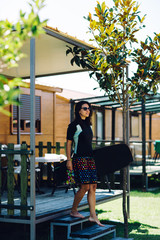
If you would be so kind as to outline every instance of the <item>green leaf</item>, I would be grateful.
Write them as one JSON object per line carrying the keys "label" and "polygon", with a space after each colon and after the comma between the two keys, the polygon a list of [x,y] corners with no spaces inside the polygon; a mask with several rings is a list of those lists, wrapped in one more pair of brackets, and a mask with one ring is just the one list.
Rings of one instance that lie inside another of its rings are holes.
{"label": "green leaf", "polygon": [[67,54],[72,53],[72,50],[68,49],[66,51],[66,55],[69,55]]}
{"label": "green leaf", "polygon": [[75,61],[75,57],[73,57],[70,62],[71,62],[72,67]]}
{"label": "green leaf", "polygon": [[149,35],[148,37],[149,39],[151,43],[152,41],[152,39]]}
{"label": "green leaf", "polygon": [[0,82],[2,82],[6,84],[8,83],[8,80],[4,75],[0,74]]}
{"label": "green leaf", "polygon": [[86,66],[86,64],[84,60],[82,59],[80,59],[80,64],[82,67],[83,68],[87,67]]}
{"label": "green leaf", "polygon": [[10,112],[2,107],[0,105],[0,112],[5,115],[10,117],[11,116],[11,112]]}
{"label": "green leaf", "polygon": [[148,42],[148,38],[146,38],[145,43],[147,46]]}
{"label": "green leaf", "polygon": [[97,7],[100,12],[101,12],[101,8],[100,4],[97,4]]}
{"label": "green leaf", "polygon": [[139,22],[141,22],[141,19],[139,15],[137,15]]}
{"label": "green leaf", "polygon": [[153,59],[149,59],[147,62],[147,66],[146,64],[147,69],[150,69],[151,64],[152,60]]}
{"label": "green leaf", "polygon": [[91,79],[94,74],[94,72],[90,72],[92,73],[89,73],[89,76]]}
{"label": "green leaf", "polygon": [[35,25],[33,25],[31,29],[32,33],[35,34],[37,30],[37,26]]}
{"label": "green leaf", "polygon": [[78,56],[75,56],[75,62],[80,68],[80,60]]}

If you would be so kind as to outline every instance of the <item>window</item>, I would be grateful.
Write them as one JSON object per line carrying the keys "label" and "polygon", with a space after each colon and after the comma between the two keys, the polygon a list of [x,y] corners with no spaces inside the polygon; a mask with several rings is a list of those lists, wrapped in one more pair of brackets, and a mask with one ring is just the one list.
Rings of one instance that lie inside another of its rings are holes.
{"label": "window", "polygon": [[[21,104],[20,109],[20,128],[21,132],[30,132],[30,95],[24,94],[23,93],[20,97]],[[39,96],[35,96],[35,132],[41,132],[41,97]],[[13,106],[12,111],[12,131],[13,133],[17,132],[17,106]]]}
{"label": "window", "polygon": [[131,137],[139,137],[139,115],[136,113],[131,113],[130,116],[130,127],[131,125],[130,130],[131,132],[130,133]]}
{"label": "window", "polygon": [[100,109],[93,109],[92,114],[92,124],[93,136],[93,140],[99,141],[98,142],[98,143],[102,142],[100,141],[103,140],[103,131],[104,133],[103,124],[103,120],[104,122],[103,116],[103,112],[101,111],[98,110]]}
{"label": "window", "polygon": [[102,140],[103,138],[103,113],[101,112],[97,112],[97,140]]}

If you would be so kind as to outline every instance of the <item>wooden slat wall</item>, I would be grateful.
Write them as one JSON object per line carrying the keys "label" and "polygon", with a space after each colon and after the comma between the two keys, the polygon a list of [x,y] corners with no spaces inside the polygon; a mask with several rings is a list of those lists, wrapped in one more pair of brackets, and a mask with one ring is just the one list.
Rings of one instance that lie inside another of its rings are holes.
{"label": "wooden slat wall", "polygon": [[[56,97],[56,114],[55,118],[56,122],[56,132],[55,130],[56,137],[55,135],[56,142],[60,142],[62,146],[66,140],[67,129],[68,125],[70,122],[70,104],[69,102],[62,99],[58,97]],[[62,152],[63,154],[63,151]]]}

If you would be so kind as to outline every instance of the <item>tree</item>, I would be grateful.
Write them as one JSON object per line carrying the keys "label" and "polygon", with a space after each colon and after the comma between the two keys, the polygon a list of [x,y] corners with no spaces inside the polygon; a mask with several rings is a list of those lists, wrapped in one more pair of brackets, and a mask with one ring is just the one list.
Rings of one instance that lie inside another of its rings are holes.
{"label": "tree", "polygon": [[3,75],[3,70],[6,69],[17,66],[19,61],[25,56],[21,51],[21,49],[26,40],[30,38],[39,36],[39,35],[44,33],[43,27],[47,24],[47,20],[41,21],[39,15],[40,10],[44,7],[44,0],[31,0],[30,4],[30,12],[28,15],[20,9],[20,13],[19,20],[14,24],[6,20],[1,20],[0,23],[0,81],[0,112],[9,115],[11,114],[4,108],[7,106],[12,104],[17,105],[19,104],[17,98],[20,93],[20,89],[18,87],[27,85],[19,78],[9,79]]}
{"label": "tree", "polygon": [[[84,68],[91,70],[90,77],[94,77],[98,82],[100,87],[104,90],[111,100],[116,101],[121,104],[123,111],[123,141],[127,144],[126,123],[127,119],[126,118],[130,107],[134,102],[143,98],[145,101],[145,95],[154,94],[157,92],[160,78],[160,65],[159,61],[160,55],[160,34],[155,34],[154,38],[149,37],[148,36],[144,42],[140,41],[140,43],[136,37],[136,33],[146,26],[143,23],[146,16],[140,17],[139,6],[137,2],[132,0],[113,0],[113,7],[110,8],[106,6],[105,1],[101,4],[97,2],[94,15],[91,14],[86,18],[89,22],[89,31],[93,37],[90,41],[91,41],[97,46],[87,51],[76,47],[72,48],[68,47],[66,54],[74,54],[70,64],[76,64]],[[128,218],[126,208],[126,167],[123,170],[123,202],[124,228],[124,236],[128,238]],[[128,75],[128,67],[132,62],[137,64],[137,69],[129,79]]]}

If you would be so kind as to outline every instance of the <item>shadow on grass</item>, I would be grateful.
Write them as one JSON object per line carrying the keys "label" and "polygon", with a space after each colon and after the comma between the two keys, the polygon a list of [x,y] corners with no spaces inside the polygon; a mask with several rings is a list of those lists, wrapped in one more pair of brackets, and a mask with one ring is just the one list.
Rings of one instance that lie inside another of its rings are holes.
{"label": "shadow on grass", "polygon": [[[159,229],[158,227],[150,226],[152,225],[143,224],[137,221],[128,223],[129,237],[134,239],[135,240],[156,240],[160,239],[160,234],[152,235],[154,234],[149,234],[149,230],[152,229]],[[124,224],[121,222],[116,222],[108,220],[102,220],[101,222],[105,224],[111,224],[116,225],[116,230],[117,234],[115,234],[119,237],[124,237]]]}
{"label": "shadow on grass", "polygon": [[[102,209],[96,209],[96,213],[99,214],[113,212],[110,210],[108,211],[107,209],[107,211]],[[86,209],[82,211],[84,211],[89,212],[89,208]]]}
{"label": "shadow on grass", "polygon": [[155,190],[142,191],[142,189],[135,189],[134,191],[134,188],[132,193],[131,191],[131,196],[141,195],[139,196],[143,197],[148,197],[146,196],[150,197],[150,194],[155,195],[155,196],[160,194],[160,188],[159,188]]}
{"label": "shadow on grass", "polygon": [[96,208],[96,213],[99,214],[112,212],[111,210],[107,211],[109,210],[106,211],[105,209],[105,211],[101,209],[97,210]]}

